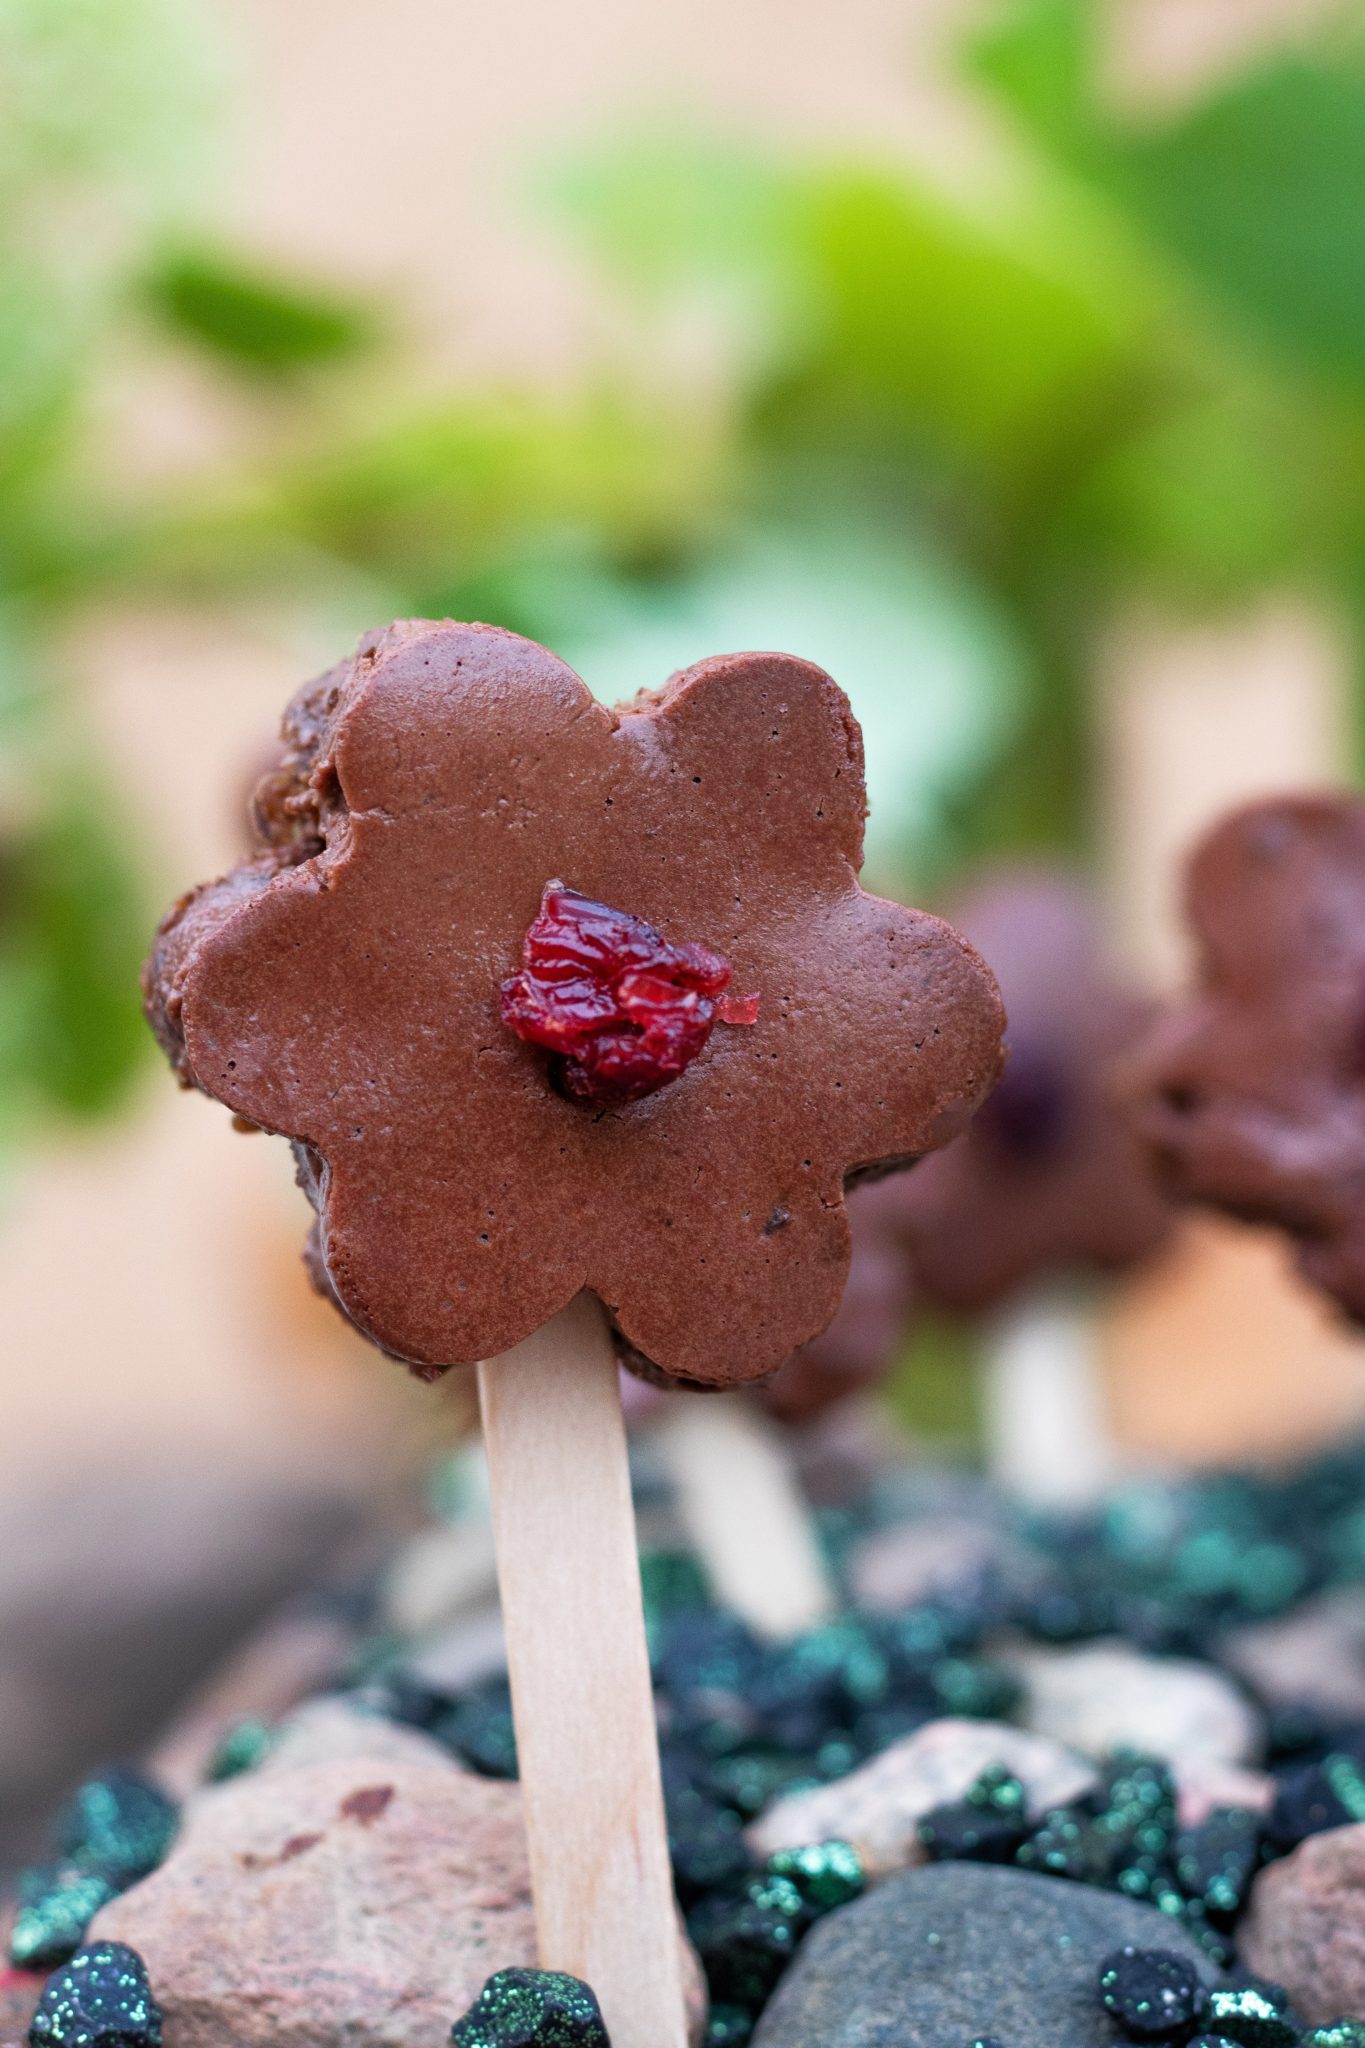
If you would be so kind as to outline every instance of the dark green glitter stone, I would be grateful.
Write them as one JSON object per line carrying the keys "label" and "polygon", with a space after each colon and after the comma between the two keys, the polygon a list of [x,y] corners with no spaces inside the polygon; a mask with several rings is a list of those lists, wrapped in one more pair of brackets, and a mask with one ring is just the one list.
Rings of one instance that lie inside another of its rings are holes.
{"label": "dark green glitter stone", "polygon": [[131,1769],[115,1769],[91,1778],[81,1784],[56,1819],[55,1844],[63,1859],[104,1876],[119,1891],[149,1874],[162,1862],[176,1834],[178,1809],[152,1781]]}
{"label": "dark green glitter stone", "polygon": [[210,1782],[220,1782],[256,1768],[270,1751],[274,1738],[272,1727],[268,1722],[256,1717],[246,1717],[236,1722],[225,1732],[208,1765],[206,1776]]}
{"label": "dark green glitter stone", "polygon": [[672,1549],[643,1552],[640,1558],[641,1582],[647,1625],[653,1634],[672,1615],[706,1605],[708,1595],[707,1581],[699,1562],[690,1552]]}
{"label": "dark green glitter stone", "polygon": [[1207,2014],[1209,2030],[1223,2035],[1247,2048],[1297,2048],[1298,2029],[1286,2011],[1262,1990],[1250,1987],[1214,1991],[1209,1996]]}
{"label": "dark green glitter stone", "polygon": [[704,2048],[746,2048],[752,2036],[754,2025],[753,2017],[742,2008],[718,2003],[711,2008],[704,2040]]}
{"label": "dark green glitter stone", "polygon": [[1207,1995],[1198,1974],[1186,1959],[1170,1950],[1142,1949],[1130,1945],[1108,1956],[1100,1967],[1099,1984],[1101,2004],[1131,2038],[1140,2041],[1168,2041],[1187,2035],[1203,2015]]}
{"label": "dark green glitter stone", "polygon": [[80,1946],[95,1914],[117,1894],[114,1887],[101,1874],[67,1865],[24,1872],[19,1881],[19,1906],[10,1936],[9,1959],[14,1968],[35,1971],[50,1971],[69,1959]]}
{"label": "dark green glitter stone", "polygon": [[1231,1919],[1241,1910],[1259,1862],[1262,1827],[1259,1816],[1239,1808],[1219,1808],[1198,1826],[1179,1831],[1174,1842],[1174,1867],[1179,1884],[1189,1899],[1198,1900],[1209,1913]]}
{"label": "dark green glitter stone", "polygon": [[1365,2021],[1343,2019],[1307,2031],[1301,2037],[1301,2048],[1365,2048]]}
{"label": "dark green glitter stone", "polygon": [[669,1845],[676,1887],[684,1905],[697,1901],[707,1892],[742,1881],[753,1865],[745,1843],[739,1817],[730,1809],[705,1800],[694,1794],[669,1798]]}
{"label": "dark green glitter stone", "polygon": [[929,1676],[936,1706],[943,1714],[958,1717],[996,1720],[1008,1717],[1018,1705],[1022,1690],[1019,1680],[1004,1668],[979,1661],[957,1658],[944,1658],[933,1664]]}
{"label": "dark green glitter stone", "polygon": [[984,1770],[973,1783],[965,1796],[967,1803],[1003,1816],[1025,1816],[1027,1812],[1027,1794],[1022,1781],[1002,1765],[993,1765]]}
{"label": "dark green glitter stone", "polygon": [[1322,1766],[1323,1777],[1351,1820],[1356,1823],[1365,1819],[1365,1774],[1356,1758],[1336,1751],[1324,1759]]}
{"label": "dark green glitter stone", "polygon": [[74,1956],[47,1980],[29,2030],[30,2048],[162,2048],[162,2021],[140,1957],[123,1943],[104,1942],[79,1949]]}
{"label": "dark green glitter stone", "polygon": [[429,1731],[454,1751],[477,1772],[487,1777],[511,1779],[517,1776],[516,1742],[509,1692],[503,1681],[472,1693],[440,1714]]}
{"label": "dark green glitter stone", "polygon": [[766,1875],[750,1880],[735,1897],[712,1896],[692,1915],[688,1926],[701,1957],[713,1999],[756,2013],[769,1996],[794,1953],[810,1919],[798,1888],[787,1878]]}
{"label": "dark green glitter stone", "polygon": [[567,1973],[510,1967],[491,1976],[467,2013],[453,2024],[451,2039],[457,2048],[611,2048],[596,1996],[587,1984]]}
{"label": "dark green glitter stone", "polygon": [[820,1781],[798,1761],[790,1757],[757,1750],[746,1750],[715,1761],[712,1772],[713,1781],[719,1793],[746,1817],[754,1817],[781,1794],[813,1785]]}
{"label": "dark green glitter stone", "polygon": [[810,1915],[821,1915],[849,1903],[861,1894],[865,1886],[865,1874],[857,1852],[849,1842],[837,1840],[780,1850],[767,1859],[766,1870],[769,1875],[788,1880],[796,1889]]}

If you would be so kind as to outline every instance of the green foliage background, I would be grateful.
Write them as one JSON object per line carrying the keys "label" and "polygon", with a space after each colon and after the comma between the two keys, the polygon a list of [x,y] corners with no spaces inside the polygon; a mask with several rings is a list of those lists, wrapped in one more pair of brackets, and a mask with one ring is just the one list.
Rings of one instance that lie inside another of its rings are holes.
{"label": "green foliage background", "polygon": [[[933,891],[985,852],[1088,843],[1089,678],[1097,636],[1116,605],[1138,594],[1200,612],[1289,584],[1360,618],[1365,527],[1365,37],[1354,8],[1316,39],[1270,53],[1180,111],[1140,117],[1104,96],[1100,0],[1003,0],[957,61],[1006,128],[1002,173],[962,191],[894,163],[623,129],[544,178],[540,199],[613,305],[621,341],[565,393],[479,385],[417,400],[394,311],[286,277],[213,239],[205,147],[220,70],[195,0],[0,0],[0,943],[0,1146],[52,1114],[91,1114],[117,1104],[141,1052],[134,971],[147,927],[134,830],[105,785],[60,668],[64,635],[85,605],[118,595],[319,595],[355,629],[402,611],[489,617],[552,642],[612,697],[722,646],[785,643],[826,662],[849,687],[869,736],[877,875]],[[271,425],[257,453],[176,490],[134,484],[101,462],[100,399],[111,370],[185,350]]]}

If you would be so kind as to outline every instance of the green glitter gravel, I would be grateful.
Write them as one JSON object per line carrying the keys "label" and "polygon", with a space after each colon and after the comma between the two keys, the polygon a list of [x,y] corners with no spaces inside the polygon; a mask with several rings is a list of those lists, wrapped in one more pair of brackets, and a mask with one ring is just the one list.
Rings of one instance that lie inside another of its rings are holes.
{"label": "green glitter gravel", "polygon": [[584,1982],[566,1973],[531,1969],[505,1969],[489,1979],[469,2011],[453,2025],[451,2039],[457,2048],[611,2048],[596,1995]]}
{"label": "green glitter gravel", "polygon": [[809,1913],[820,1916],[858,1898],[865,1887],[865,1874],[857,1852],[849,1842],[835,1839],[816,1844],[780,1850],[770,1856],[765,1867],[768,1875],[786,1880],[795,1887]]}
{"label": "green glitter gravel", "polygon": [[59,1853],[72,1863],[105,1876],[120,1891],[150,1873],[163,1861],[178,1828],[177,1807],[148,1779],[133,1770],[118,1769],[93,1777],[79,1786],[57,1818],[54,1833]]}
{"label": "green glitter gravel", "polygon": [[9,1960],[16,1969],[50,1971],[68,1960],[81,1945],[93,1916],[117,1894],[114,1887],[100,1874],[66,1866],[30,1871],[20,1879],[20,1902],[10,1937]]}
{"label": "green glitter gravel", "polygon": [[747,2048],[755,2026],[752,2016],[741,2008],[729,2005],[719,2004],[712,2007],[704,2040],[704,2048]]}
{"label": "green glitter gravel", "polygon": [[162,2048],[162,2021],[141,1959],[133,1949],[114,1941],[81,1948],[45,1985],[29,2031],[29,2048]]}
{"label": "green glitter gravel", "polygon": [[255,1717],[248,1717],[238,1721],[227,1730],[211,1758],[206,1773],[209,1782],[220,1782],[256,1768],[265,1758],[273,1744],[274,1734],[269,1722]]}
{"label": "green glitter gravel", "polygon": [[1214,1990],[1209,1997],[1206,2016],[1206,2028],[1240,2044],[1242,2048],[1297,2048],[1298,2032],[1293,2023],[1261,1992],[1252,1988]]}

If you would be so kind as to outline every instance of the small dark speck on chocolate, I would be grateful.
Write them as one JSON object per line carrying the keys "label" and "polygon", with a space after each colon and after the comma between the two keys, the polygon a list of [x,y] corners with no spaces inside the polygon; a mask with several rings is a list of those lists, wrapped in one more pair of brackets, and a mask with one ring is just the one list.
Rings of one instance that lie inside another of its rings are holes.
{"label": "small dark speck on chocolate", "polygon": [[765,1237],[774,1235],[791,1221],[791,1211],[780,1204],[774,1207],[763,1227],[763,1233]]}

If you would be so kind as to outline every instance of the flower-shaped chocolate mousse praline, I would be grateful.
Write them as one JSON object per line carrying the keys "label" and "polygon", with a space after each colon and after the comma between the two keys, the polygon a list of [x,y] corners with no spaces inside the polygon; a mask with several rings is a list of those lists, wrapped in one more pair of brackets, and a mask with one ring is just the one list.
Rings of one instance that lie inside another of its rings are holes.
{"label": "flower-shaped chocolate mousse praline", "polygon": [[1198,985],[1164,1011],[1132,1064],[1128,1080],[1136,1123],[1173,1193],[1245,1220],[1279,1225],[1295,1242],[1300,1270],[1360,1323],[1365,1323],[1365,797],[1345,793],[1259,801],[1225,818],[1197,847],[1186,874],[1186,912],[1198,946]]}
{"label": "flower-shaped chocolate mousse praline", "polygon": [[316,1258],[332,1296],[367,1337],[426,1376],[510,1349],[586,1287],[604,1302],[626,1347],[676,1379],[717,1386],[767,1375],[831,1320],[850,1261],[844,1187],[862,1173],[905,1164],[956,1134],[998,1075],[1003,1016],[995,981],[976,953],[939,919],[876,899],[858,887],[864,806],[861,737],[844,695],[822,670],[784,655],[748,654],[705,661],[616,713],[600,707],[568,666],[537,645],[491,626],[412,621],[364,639],[353,663],[304,690],[285,716],[285,753],[255,805],[259,852],[174,907],[147,968],[148,1014],[181,1075],[250,1123],[291,1137],[317,1214]]}
{"label": "flower-shaped chocolate mousse praline", "polygon": [[887,1192],[912,1264],[917,1295],[925,1304],[976,1314],[1003,1306],[1035,1282],[1084,1271],[1119,1272],[1155,1252],[1171,1229],[1174,1212],[1117,1099],[1116,1069],[1146,1027],[1152,1007],[1116,978],[1104,955],[1097,905],[1081,880],[1062,869],[1006,869],[984,879],[954,910],[954,917],[997,968],[1009,1016],[1009,1060],[1003,1079],[962,1141]]}

